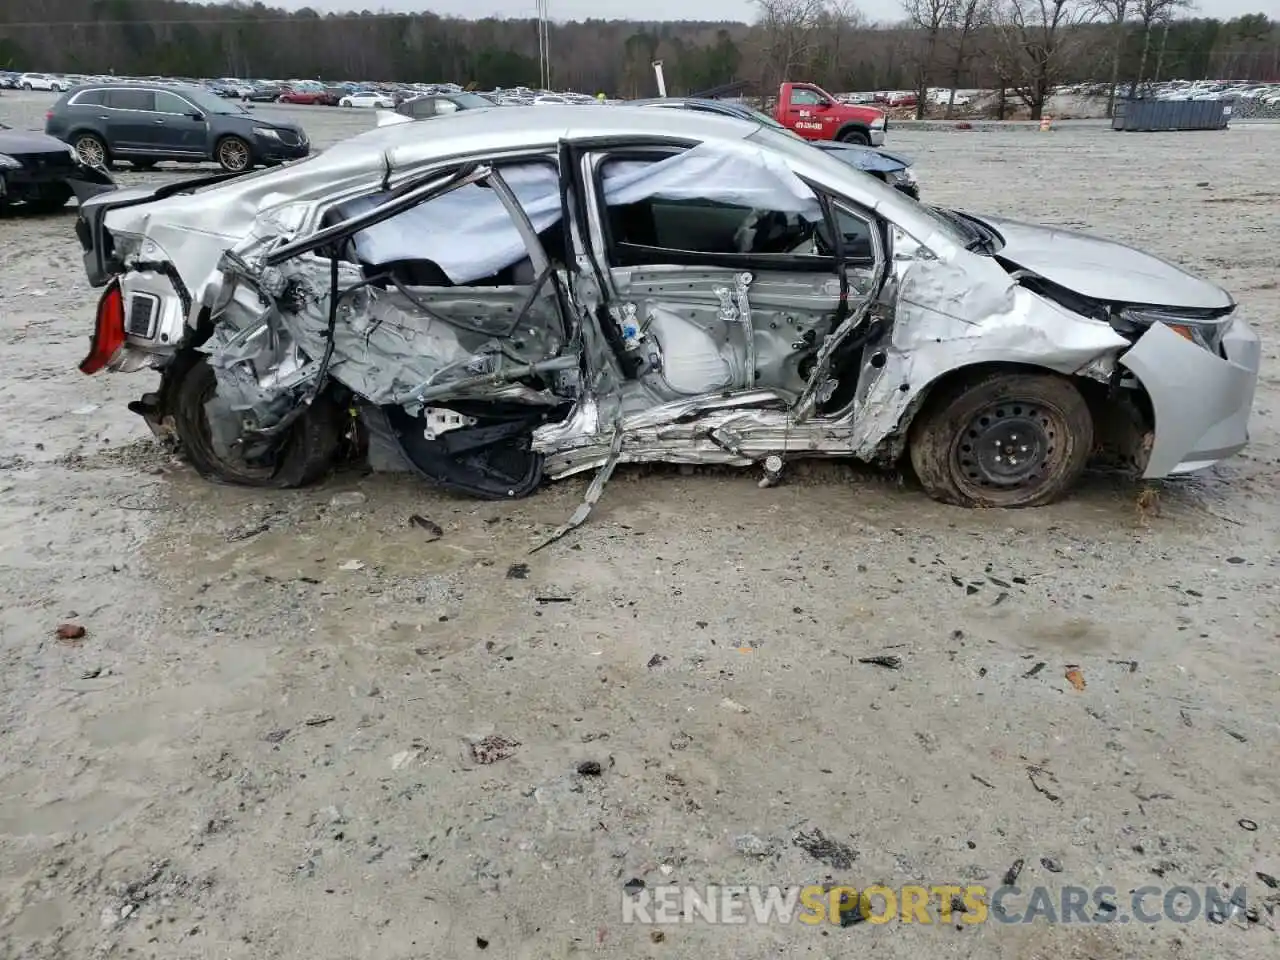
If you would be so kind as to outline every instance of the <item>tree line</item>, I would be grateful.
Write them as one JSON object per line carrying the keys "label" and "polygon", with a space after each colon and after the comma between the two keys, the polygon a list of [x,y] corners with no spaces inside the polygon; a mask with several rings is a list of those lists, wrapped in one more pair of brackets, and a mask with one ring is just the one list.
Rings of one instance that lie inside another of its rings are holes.
{"label": "tree line", "polygon": [[[1159,78],[1280,80],[1280,25],[1259,14],[1225,20],[1189,16],[1189,0],[904,0],[899,22],[871,24],[851,0],[757,0],[754,23],[594,20],[552,24],[548,40],[553,87],[630,98],[656,94],[651,62],[661,59],[669,93],[690,93],[740,80],[766,94],[784,79],[813,81],[833,91],[982,87],[1007,90],[1037,115],[1054,85],[1097,80],[1122,93]],[[5,0],[0,6],[0,67],[26,70],[196,77],[217,76],[456,82],[486,89],[537,85],[540,71],[537,21],[530,19],[459,19],[423,14],[322,14],[310,9],[288,12],[258,3],[200,4],[175,0]]]}

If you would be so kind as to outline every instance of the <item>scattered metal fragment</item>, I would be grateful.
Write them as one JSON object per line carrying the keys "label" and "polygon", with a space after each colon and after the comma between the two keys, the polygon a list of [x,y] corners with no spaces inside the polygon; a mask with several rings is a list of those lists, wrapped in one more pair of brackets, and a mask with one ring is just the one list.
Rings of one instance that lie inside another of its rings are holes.
{"label": "scattered metal fragment", "polygon": [[1134,660],[1111,660],[1110,662],[1117,665],[1128,666],[1128,672],[1131,673],[1137,672],[1138,668],[1138,661]]}
{"label": "scattered metal fragment", "polygon": [[333,715],[321,715],[308,718],[304,722],[306,726],[314,727],[324,725],[331,722],[335,719]]}
{"label": "scattered metal fragment", "polygon": [[661,654],[655,653],[649,660],[646,665],[648,668],[652,669],[660,666],[667,661],[667,657]]}
{"label": "scattered metal fragment", "polygon": [[632,878],[624,883],[623,888],[628,895],[635,896],[645,889],[646,885],[644,880],[640,878]]}
{"label": "scattered metal fragment", "polygon": [[889,655],[877,655],[868,657],[858,658],[858,663],[880,666],[889,669],[896,670],[900,669],[902,665],[902,661],[900,657]]}
{"label": "scattered metal fragment", "polygon": [[574,512],[566,523],[529,551],[531,555],[559,540],[568,533],[581,525],[586,520],[602,494],[605,485],[614,471],[620,458],[623,436],[620,423],[615,422],[613,439],[608,456],[590,485],[585,496],[584,501]]}
{"label": "scattered metal fragment", "polygon": [[1066,670],[1064,676],[1071,684],[1074,689],[1078,691],[1083,691],[1086,687],[1086,682],[1083,673],[1077,666],[1069,665]]}
{"label": "scattered metal fragment", "polygon": [[970,772],[970,777],[975,781],[990,789],[995,789],[995,785],[983,778]]}
{"label": "scattered metal fragment", "polygon": [[506,575],[506,579],[527,579],[530,571],[529,564],[521,562],[522,563],[514,563],[509,566]]}
{"label": "scattered metal fragment", "polygon": [[521,745],[519,741],[499,735],[490,735],[470,744],[470,748],[473,759],[479,764],[488,765],[510,757],[515,754],[515,749]]}
{"label": "scattered metal fragment", "polygon": [[1235,740],[1242,743],[1247,742],[1248,739],[1246,735],[1228,728],[1223,727],[1224,731]]}
{"label": "scattered metal fragment", "polygon": [[1272,889],[1280,888],[1280,880],[1273,876],[1263,872],[1256,872],[1256,877],[1268,887]]}
{"label": "scattered metal fragment", "polygon": [[1190,716],[1185,709],[1180,709],[1179,714],[1183,724],[1187,727],[1192,727],[1192,721]]}
{"label": "scattered metal fragment", "polygon": [[1047,666],[1047,662],[1043,661],[1039,661],[1029,670],[1023,674],[1023,678],[1030,678],[1034,677],[1042,671]]}
{"label": "scattered metal fragment", "polygon": [[1034,789],[1048,799],[1055,802],[1061,801],[1061,797],[1041,784],[1037,778],[1041,777],[1056,785],[1056,779],[1051,772],[1039,766],[1032,765],[1027,768],[1028,777]]}
{"label": "scattered metal fragment", "polygon": [[1258,824],[1253,820],[1246,818],[1242,818],[1237,822],[1240,827],[1248,832],[1256,832],[1258,829]]}
{"label": "scattered metal fragment", "polygon": [[837,869],[850,869],[860,853],[847,844],[827,837],[820,829],[816,828],[808,833],[797,833],[793,839],[793,844],[807,853],[815,859]]}
{"label": "scattered metal fragment", "polygon": [[573,597],[555,596],[536,596],[534,599],[539,603],[543,604],[550,603],[567,603],[572,602]]}
{"label": "scattered metal fragment", "polygon": [[443,537],[443,531],[442,527],[433,521],[418,514],[413,514],[409,519],[409,523],[414,526],[424,530],[428,534],[429,538],[426,542],[432,542]]}
{"label": "scattered metal fragment", "polygon": [[578,764],[576,768],[577,773],[584,776],[600,776],[602,772],[602,766],[598,761],[592,760],[586,760]]}
{"label": "scattered metal fragment", "polygon": [[290,731],[287,727],[270,731],[264,735],[262,739],[266,742],[271,743],[280,743],[286,738]]}
{"label": "scattered metal fragment", "polygon": [[992,607],[1000,605],[1002,602],[1010,596],[1009,591],[1001,591],[994,600],[991,605]]}
{"label": "scattered metal fragment", "polygon": [[1004,873],[1002,880],[1004,885],[1011,887],[1015,885],[1022,870],[1025,862],[1023,858],[1017,858]]}
{"label": "scattered metal fragment", "polygon": [[226,534],[226,540],[229,542],[236,542],[246,540],[268,531],[270,527],[268,523],[263,522],[258,524],[241,527],[234,529]]}
{"label": "scattered metal fragment", "polygon": [[1054,858],[1046,857],[1040,859],[1041,866],[1050,873],[1061,873],[1063,869],[1061,862]]}

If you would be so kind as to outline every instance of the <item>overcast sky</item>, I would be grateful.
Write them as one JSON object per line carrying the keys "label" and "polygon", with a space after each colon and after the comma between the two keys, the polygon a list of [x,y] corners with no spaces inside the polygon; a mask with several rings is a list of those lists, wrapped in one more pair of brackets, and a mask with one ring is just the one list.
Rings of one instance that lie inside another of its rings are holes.
{"label": "overcast sky", "polygon": [[[596,18],[615,19],[675,20],[679,19],[751,21],[757,7],[749,0],[549,0],[550,15],[556,20]],[[492,15],[516,17],[535,16],[535,0],[364,0],[263,0],[267,5],[296,9],[306,6],[325,12],[357,10],[420,11],[429,10],[438,14],[479,18]],[[1263,13],[1280,20],[1280,0],[1199,0],[1197,5],[1202,14],[1223,18],[1248,13]],[[901,3],[897,0],[857,0],[857,5],[870,19],[890,21],[901,18]]]}

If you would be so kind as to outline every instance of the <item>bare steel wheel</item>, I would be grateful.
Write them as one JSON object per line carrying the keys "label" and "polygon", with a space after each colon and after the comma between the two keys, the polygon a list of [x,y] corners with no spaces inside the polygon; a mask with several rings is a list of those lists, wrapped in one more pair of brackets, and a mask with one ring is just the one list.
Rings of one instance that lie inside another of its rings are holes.
{"label": "bare steel wheel", "polygon": [[1077,480],[1086,465],[1093,441],[1093,421],[1085,399],[1068,379],[1056,375],[1000,371],[986,373],[948,386],[935,395],[913,425],[910,446],[911,462],[926,491],[937,500],[966,506],[1017,507],[1044,505],[1064,496]]}
{"label": "bare steel wheel", "polygon": [[106,146],[101,139],[94,135],[85,133],[77,136],[74,142],[74,149],[79,160],[85,166],[96,168],[101,168],[107,166],[108,155]]}
{"label": "bare steel wheel", "polygon": [[220,141],[217,147],[216,158],[221,167],[228,172],[238,173],[249,169],[251,165],[251,155],[249,145],[243,140],[237,137],[229,136]]}

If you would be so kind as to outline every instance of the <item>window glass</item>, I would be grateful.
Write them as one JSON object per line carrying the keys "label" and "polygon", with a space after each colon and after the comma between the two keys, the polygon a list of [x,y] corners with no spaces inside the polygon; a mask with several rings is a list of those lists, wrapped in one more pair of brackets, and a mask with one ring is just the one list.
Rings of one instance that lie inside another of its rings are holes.
{"label": "window glass", "polygon": [[436,105],[436,112],[442,115],[457,112],[458,106],[454,103],[446,99],[440,99]]}
{"label": "window glass", "polygon": [[436,115],[436,100],[433,98],[423,98],[415,101],[411,104],[411,115],[416,118],[424,118]]}
{"label": "window glass", "polygon": [[657,248],[685,253],[716,255],[825,255],[830,251],[819,247],[816,228],[823,221],[818,196],[786,169],[773,169],[744,157],[697,157],[691,152],[657,161],[608,160],[602,167],[611,238],[614,246]]}
{"label": "window glass", "polygon": [[117,89],[106,92],[106,105],[113,108],[131,110],[150,111],[154,109],[155,97],[153,91],[138,89]]}
{"label": "window glass", "polygon": [[188,114],[194,111],[194,107],[189,103],[176,95],[167,91],[156,91],[155,96],[155,111],[170,114]]}
{"label": "window glass", "polygon": [[98,90],[88,90],[76,95],[74,105],[103,105],[105,98],[104,91]]}
{"label": "window glass", "polygon": [[793,89],[790,96],[792,105],[809,106],[827,102],[825,98],[815,91],[808,89]]}

